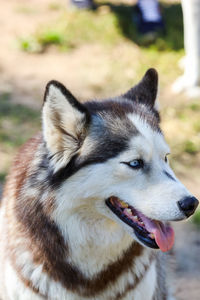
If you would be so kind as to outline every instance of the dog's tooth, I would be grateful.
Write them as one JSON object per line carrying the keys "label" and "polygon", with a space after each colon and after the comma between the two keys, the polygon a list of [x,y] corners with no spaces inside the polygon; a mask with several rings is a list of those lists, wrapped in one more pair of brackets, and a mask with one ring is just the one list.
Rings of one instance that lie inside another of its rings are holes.
{"label": "dog's tooth", "polygon": [[151,239],[155,239],[155,235],[152,233],[150,233],[149,236]]}
{"label": "dog's tooth", "polygon": [[126,214],[131,215],[132,215],[132,213],[131,209],[127,209],[127,207],[124,211]]}
{"label": "dog's tooth", "polygon": [[120,199],[118,200],[122,207],[124,208],[128,208],[128,204],[127,204],[121,200]]}

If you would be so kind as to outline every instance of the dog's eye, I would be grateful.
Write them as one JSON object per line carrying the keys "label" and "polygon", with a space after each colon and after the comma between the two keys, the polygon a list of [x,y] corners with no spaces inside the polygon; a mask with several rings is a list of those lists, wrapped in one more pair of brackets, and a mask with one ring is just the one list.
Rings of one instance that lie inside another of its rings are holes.
{"label": "dog's eye", "polygon": [[134,160],[133,160],[129,162],[121,162],[123,163],[134,169],[139,169],[143,168],[144,164],[144,161],[141,159],[136,159]]}
{"label": "dog's eye", "polygon": [[165,155],[165,159],[164,159],[167,164],[168,160],[168,157],[169,153]]}

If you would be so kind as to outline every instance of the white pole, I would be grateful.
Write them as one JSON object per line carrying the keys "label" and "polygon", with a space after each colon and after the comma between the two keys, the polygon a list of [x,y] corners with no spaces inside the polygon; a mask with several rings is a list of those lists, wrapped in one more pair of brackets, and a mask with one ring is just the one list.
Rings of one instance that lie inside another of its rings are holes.
{"label": "white pole", "polygon": [[186,57],[184,67],[184,75],[177,80],[172,89],[176,92],[180,92],[185,91],[191,96],[200,96],[200,0],[182,0],[182,4],[184,25],[184,42]]}

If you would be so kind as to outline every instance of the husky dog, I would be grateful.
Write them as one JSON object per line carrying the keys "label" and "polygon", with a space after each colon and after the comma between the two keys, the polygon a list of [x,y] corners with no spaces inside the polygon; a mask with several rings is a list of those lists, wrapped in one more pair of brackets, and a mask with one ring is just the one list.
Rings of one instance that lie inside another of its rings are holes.
{"label": "husky dog", "polygon": [[46,89],[42,114],[43,132],[30,140],[22,147],[16,158],[5,186],[0,212],[0,300],[37,300],[41,299],[58,300],[117,300],[121,299],[148,300],[162,300],[170,298],[165,281],[164,264],[160,257],[160,253],[170,250],[174,242],[174,233],[168,222],[182,220],[193,214],[199,201],[191,195],[175,176],[168,163],[167,156],[170,152],[159,126],[159,114],[155,106],[158,77],[155,69],[149,69],[139,83],[122,96],[98,102],[89,102],[82,104],[61,84],[56,81],[49,82]]}

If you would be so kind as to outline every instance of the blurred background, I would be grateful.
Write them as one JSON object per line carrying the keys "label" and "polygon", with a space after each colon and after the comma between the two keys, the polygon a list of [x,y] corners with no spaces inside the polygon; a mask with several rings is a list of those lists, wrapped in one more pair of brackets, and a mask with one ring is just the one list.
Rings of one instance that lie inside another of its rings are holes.
{"label": "blurred background", "polygon": [[[159,99],[160,103],[163,129],[172,152],[170,162],[177,175],[196,197],[200,199],[200,97],[196,94],[181,93],[175,94],[173,84],[182,73],[181,67],[180,60],[185,54],[184,47],[183,18],[181,2],[177,0],[160,1],[163,28],[154,35],[145,33],[139,28],[138,9],[136,1],[126,0],[96,1],[95,9],[87,10],[79,10],[73,3],[66,0],[1,0],[0,25],[1,30],[0,39],[0,192],[11,162],[19,146],[40,129],[40,114],[45,86],[49,80],[54,79],[61,81],[81,100],[114,96],[124,92],[136,83],[150,66],[158,70],[160,77],[160,86]],[[189,222],[175,224],[176,234],[175,260],[173,270],[175,277],[174,281],[177,299],[200,300],[200,215],[198,211]]]}

